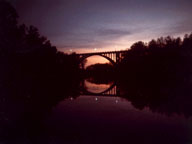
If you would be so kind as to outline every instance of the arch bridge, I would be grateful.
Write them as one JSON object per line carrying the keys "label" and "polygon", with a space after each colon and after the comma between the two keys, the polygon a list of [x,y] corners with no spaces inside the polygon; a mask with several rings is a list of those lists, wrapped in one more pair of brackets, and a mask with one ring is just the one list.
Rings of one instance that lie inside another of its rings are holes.
{"label": "arch bridge", "polygon": [[[76,54],[80,56],[80,61],[82,62],[89,57],[94,56],[100,56],[106,58],[108,60],[114,65],[118,64],[122,59],[123,58],[123,54],[127,53],[127,51],[126,50],[122,51],[115,51],[101,52],[85,53]],[[84,68],[84,66],[81,67]]]}
{"label": "arch bridge", "polygon": [[111,96],[116,97],[117,95],[117,97],[121,95],[120,93],[120,89],[119,88],[116,84],[117,83],[113,83],[110,87],[103,91],[98,93],[88,91],[86,87],[83,85],[81,90],[80,93],[82,95],[87,95],[92,96],[90,95],[95,96]]}

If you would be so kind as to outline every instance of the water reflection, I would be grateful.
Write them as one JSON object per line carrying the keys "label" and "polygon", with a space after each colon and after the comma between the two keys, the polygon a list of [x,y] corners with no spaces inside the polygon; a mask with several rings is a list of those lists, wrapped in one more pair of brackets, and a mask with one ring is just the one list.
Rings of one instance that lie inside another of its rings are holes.
{"label": "water reflection", "polygon": [[[87,95],[81,95],[75,99],[71,98],[65,100],[60,102],[52,111],[50,115],[46,120],[46,127],[48,127],[49,131],[48,135],[51,136],[53,141],[59,143],[70,143],[68,144],[77,143],[93,144],[102,143],[131,143],[135,144],[140,143],[146,143],[151,144],[155,143],[160,144],[171,144],[169,143],[179,144],[192,143],[191,135],[192,137],[192,118],[190,117],[187,118],[183,115],[175,113],[170,116],[161,114],[162,113],[154,112],[153,111],[152,107],[145,106],[141,109],[136,108],[135,103],[139,103],[136,99],[133,101],[128,101],[133,97],[124,95],[119,95],[119,97],[98,95],[89,96]],[[86,81],[85,82],[87,89],[93,93],[98,93],[104,91],[112,85],[106,84],[99,85]],[[165,105],[165,112],[167,107]]]}
{"label": "water reflection", "polygon": [[[125,93],[116,93],[116,95],[108,94],[96,94],[108,90],[113,84],[95,84],[85,80],[85,87],[95,95],[79,95],[77,90],[73,96],[67,88],[65,91],[56,91],[59,89],[45,89],[47,86],[43,89],[39,89],[38,93],[35,93],[29,97],[26,101],[16,100],[18,101],[11,101],[5,100],[4,105],[7,111],[2,111],[6,119],[0,123],[0,125],[3,130],[0,129],[0,133],[3,138],[0,142],[7,144],[18,143],[29,144],[33,143],[38,144],[44,143],[51,144],[64,144],[62,143],[73,144],[75,143],[82,144],[115,143],[127,143],[136,144],[140,143],[155,144],[153,143],[163,144],[185,144],[192,143],[192,121],[190,105],[192,101],[184,101],[184,100],[172,97],[167,98],[151,97],[145,97],[140,94],[136,95]],[[121,89],[116,85],[115,88],[116,92]],[[179,107],[176,103],[180,103]],[[175,105],[177,105],[177,109],[175,109]]]}
{"label": "water reflection", "polygon": [[84,80],[82,89],[81,94],[84,95],[95,95],[110,96],[121,96],[118,94],[120,94],[116,84],[114,83],[116,82],[112,82],[108,84],[102,84],[104,83],[100,84],[91,82],[88,80]]}
{"label": "water reflection", "polygon": [[90,96],[85,96],[83,95],[72,101],[69,98],[61,102],[53,109],[51,114],[46,121],[46,126],[49,130],[49,134],[54,142],[61,143],[86,143],[88,144],[105,143],[156,143],[160,144],[164,143],[168,144],[172,143],[177,144],[182,144],[186,143],[190,141],[190,131],[191,119],[186,119],[185,117],[175,114],[174,116],[170,117],[153,112],[147,108],[140,110],[134,108],[130,102],[123,98],[117,97]]}
{"label": "water reflection", "polygon": [[87,91],[93,93],[101,93],[111,87],[112,84],[97,84],[93,83],[88,80],[85,80],[84,83],[84,85]]}

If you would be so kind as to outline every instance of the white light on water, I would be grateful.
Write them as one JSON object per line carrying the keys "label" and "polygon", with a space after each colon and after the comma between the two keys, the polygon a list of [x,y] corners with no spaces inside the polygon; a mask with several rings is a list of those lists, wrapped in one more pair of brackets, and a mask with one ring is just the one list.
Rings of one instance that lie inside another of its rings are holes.
{"label": "white light on water", "polygon": [[96,101],[99,99],[96,97],[95,100]]}

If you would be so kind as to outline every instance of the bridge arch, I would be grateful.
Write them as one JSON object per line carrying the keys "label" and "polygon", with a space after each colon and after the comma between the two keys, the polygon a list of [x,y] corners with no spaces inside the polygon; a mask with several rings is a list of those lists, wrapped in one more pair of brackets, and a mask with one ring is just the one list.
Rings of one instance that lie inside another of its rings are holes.
{"label": "bridge arch", "polygon": [[94,53],[96,54],[92,54],[82,55],[82,57],[80,59],[80,63],[81,63],[86,59],[92,56],[100,56],[108,60],[111,64],[115,66],[116,64],[116,62],[112,59],[109,57],[102,54],[100,54]]}
{"label": "bridge arch", "polygon": [[117,94],[118,96],[117,90],[115,89],[115,93],[111,94],[106,94],[109,92],[114,88],[115,88],[116,85],[115,81],[111,86],[104,90],[100,92],[92,92],[88,90],[85,88],[83,88],[81,92],[83,93],[81,94],[90,95],[96,95],[94,96],[103,95],[107,95],[105,96],[110,95],[116,96]]}
{"label": "bridge arch", "polygon": [[125,53],[127,53],[127,50],[123,50],[125,51],[116,51],[100,52],[90,53],[86,53],[76,54],[80,56],[80,61],[81,65],[83,61],[84,60],[89,57],[94,56],[99,56],[103,57],[113,64],[114,66],[120,62],[122,60],[124,52]]}

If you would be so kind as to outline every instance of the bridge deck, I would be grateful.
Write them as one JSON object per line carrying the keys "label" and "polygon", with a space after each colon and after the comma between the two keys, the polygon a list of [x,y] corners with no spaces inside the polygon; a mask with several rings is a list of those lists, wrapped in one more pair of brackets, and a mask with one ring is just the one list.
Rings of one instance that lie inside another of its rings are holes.
{"label": "bridge deck", "polygon": [[120,51],[109,51],[103,52],[99,52],[85,53],[79,53],[76,55],[91,55],[94,54],[92,55],[99,54],[106,54],[119,53],[126,53],[127,51],[128,50],[124,50]]}

